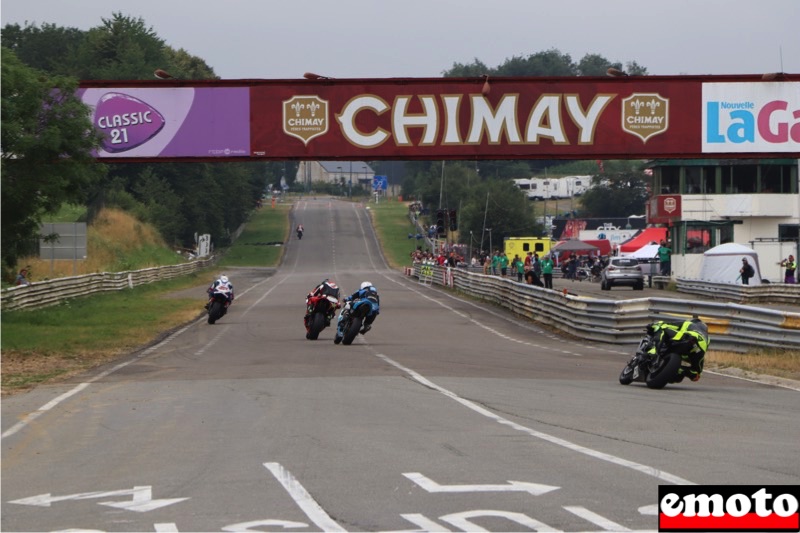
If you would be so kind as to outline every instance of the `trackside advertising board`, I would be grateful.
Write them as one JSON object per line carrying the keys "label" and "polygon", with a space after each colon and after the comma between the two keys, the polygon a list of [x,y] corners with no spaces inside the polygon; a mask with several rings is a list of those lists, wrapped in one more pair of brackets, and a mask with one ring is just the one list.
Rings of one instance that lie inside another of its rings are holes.
{"label": "trackside advertising board", "polygon": [[249,87],[187,87],[183,88],[111,87],[80,89],[80,98],[93,109],[92,118],[93,125],[103,136],[102,148],[94,155],[101,159],[130,158],[240,158],[250,156]]}
{"label": "trackside advertising board", "polygon": [[344,159],[564,159],[697,158],[706,156],[753,157],[800,155],[800,75],[784,75],[785,81],[764,81],[755,76],[588,78],[492,78],[486,86],[484,78],[268,80],[223,80],[192,82],[91,82],[82,83],[81,99],[93,109],[92,123],[104,136],[103,148],[95,155],[100,159],[230,160]]}

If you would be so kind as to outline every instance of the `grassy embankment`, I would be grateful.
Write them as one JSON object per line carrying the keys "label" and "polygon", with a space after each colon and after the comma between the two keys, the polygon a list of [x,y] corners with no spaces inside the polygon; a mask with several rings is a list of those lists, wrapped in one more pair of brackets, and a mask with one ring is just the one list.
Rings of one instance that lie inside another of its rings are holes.
{"label": "grassy embankment", "polygon": [[421,242],[414,239],[409,239],[408,235],[417,233],[408,216],[408,203],[393,201],[386,201],[378,204],[369,204],[371,216],[382,249],[387,261],[392,268],[398,268],[411,265],[410,254]]}
{"label": "grassy embankment", "polygon": [[[54,382],[110,361],[141,346],[152,342],[167,332],[198,317],[206,297],[202,291],[192,298],[164,298],[165,294],[205,284],[211,274],[201,272],[182,278],[140,286],[134,289],[70,300],[64,304],[44,309],[3,313],[0,327],[2,331],[2,394],[24,390],[42,383]],[[78,263],[78,273],[137,269],[178,262],[181,257],[164,244],[153,229],[122,212],[114,211],[98,218],[99,222],[88,229],[88,260]],[[277,266],[282,247],[255,245],[262,242],[283,241],[288,232],[288,205],[282,205],[275,209],[266,208],[254,214],[240,239],[229,249],[219,266]],[[35,281],[43,279],[35,274],[49,268],[48,262],[41,264],[31,258]],[[66,266],[56,262],[54,271],[72,275],[73,266],[70,260]]]}

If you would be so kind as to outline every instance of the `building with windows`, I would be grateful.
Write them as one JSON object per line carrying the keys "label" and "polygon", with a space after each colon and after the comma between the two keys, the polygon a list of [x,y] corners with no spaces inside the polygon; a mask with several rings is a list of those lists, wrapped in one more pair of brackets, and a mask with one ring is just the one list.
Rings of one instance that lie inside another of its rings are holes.
{"label": "building with windows", "polygon": [[699,276],[704,252],[717,245],[732,242],[748,246],[758,253],[762,277],[774,281],[782,279],[781,270],[777,263],[790,254],[800,257],[800,201],[798,169],[800,160],[793,159],[721,160],[700,159],[696,160],[654,160],[648,165],[653,171],[653,193],[648,204],[648,223],[661,224],[668,226],[673,253],[672,262],[673,276],[691,278]]}
{"label": "building with windows", "polygon": [[357,187],[371,190],[375,173],[368,163],[361,161],[301,161],[298,166],[298,170],[295,178],[296,182],[305,184],[306,190],[310,190],[314,182],[332,183],[339,184],[345,191]]}

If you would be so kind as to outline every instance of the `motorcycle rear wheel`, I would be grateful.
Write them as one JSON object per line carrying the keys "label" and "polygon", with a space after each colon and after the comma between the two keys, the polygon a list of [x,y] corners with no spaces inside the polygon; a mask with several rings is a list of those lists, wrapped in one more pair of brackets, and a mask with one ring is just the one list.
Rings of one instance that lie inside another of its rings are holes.
{"label": "motorcycle rear wheel", "polygon": [[342,342],[345,345],[350,345],[358,334],[362,326],[362,318],[356,316],[352,317],[351,321],[344,333],[344,336]]}
{"label": "motorcycle rear wheel", "polygon": [[307,335],[307,339],[312,340],[317,340],[320,333],[325,327],[325,316],[321,313],[317,312],[312,315],[311,320],[311,324]]}
{"label": "motorcycle rear wheel", "polygon": [[681,356],[675,353],[669,353],[661,357],[656,367],[652,368],[646,379],[646,384],[648,388],[655,389],[663,389],[668,383],[674,379],[677,374],[681,364]]}

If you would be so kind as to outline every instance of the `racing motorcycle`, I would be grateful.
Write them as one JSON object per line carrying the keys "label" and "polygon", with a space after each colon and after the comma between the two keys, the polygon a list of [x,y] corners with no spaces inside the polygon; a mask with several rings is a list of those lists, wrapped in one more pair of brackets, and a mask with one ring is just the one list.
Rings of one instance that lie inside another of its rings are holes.
{"label": "racing motorcycle", "polygon": [[298,227],[296,231],[297,235],[297,237],[300,241],[302,239],[304,231],[301,227]]}
{"label": "racing motorcycle", "polygon": [[307,297],[306,302],[307,307],[304,321],[307,333],[306,338],[310,340],[317,340],[320,333],[325,327],[330,326],[332,318],[335,316],[336,309],[340,308],[339,299],[339,288],[333,283],[325,280],[314,292]]}
{"label": "racing motorcycle", "polygon": [[367,298],[347,302],[340,313],[337,324],[337,331],[334,340],[335,345],[341,343],[345,345],[350,345],[363,327],[363,323],[366,318],[378,310],[378,304]]}
{"label": "racing motorcycle", "polygon": [[[635,381],[644,382],[650,389],[661,389],[670,383],[680,383],[686,377],[690,375],[691,363],[690,356],[702,357],[707,349],[709,341],[707,325],[698,319],[692,319],[690,328],[701,335],[702,341],[695,336],[684,335],[682,339],[677,341],[672,340],[675,330],[670,330],[660,327],[667,322],[657,321],[647,326],[645,336],[641,339],[635,354],[623,369],[619,377],[619,382],[625,386]],[[671,323],[680,326],[684,321]]]}
{"label": "racing motorcycle", "polygon": [[210,301],[207,307],[208,313],[208,324],[213,324],[227,313],[227,309],[230,304],[230,295],[231,291],[229,286],[223,284],[213,289],[213,290],[210,294]]}

